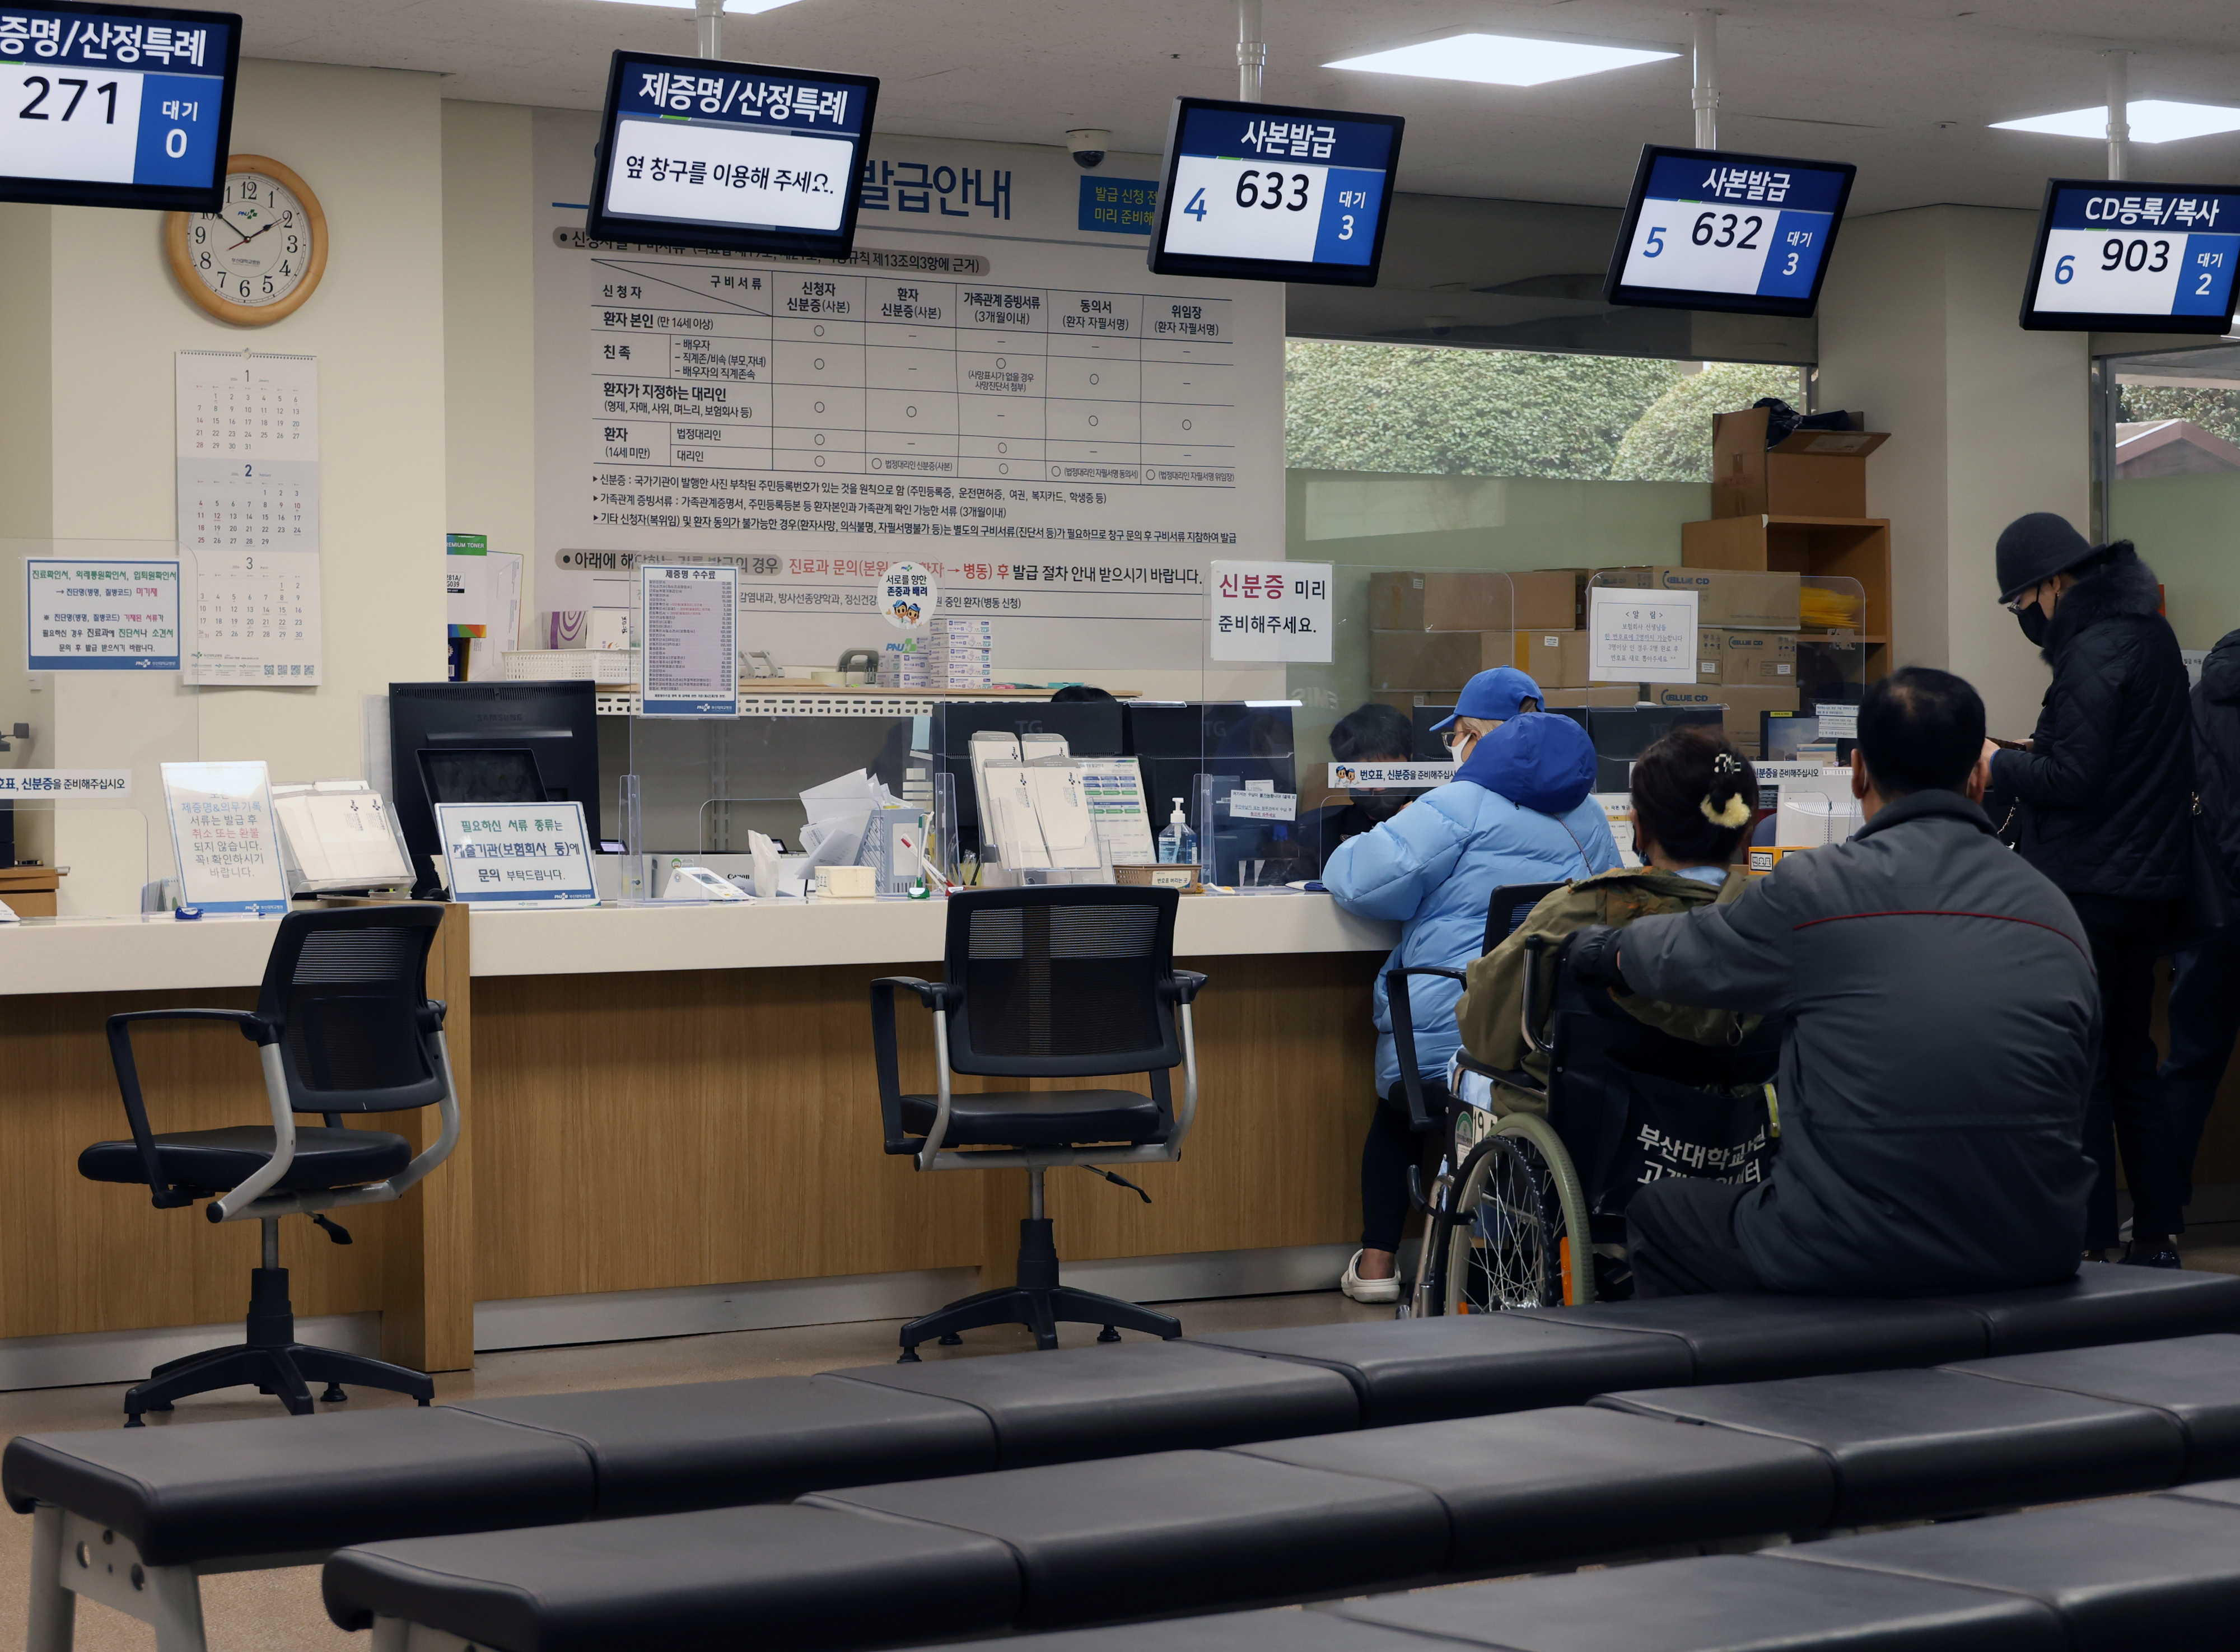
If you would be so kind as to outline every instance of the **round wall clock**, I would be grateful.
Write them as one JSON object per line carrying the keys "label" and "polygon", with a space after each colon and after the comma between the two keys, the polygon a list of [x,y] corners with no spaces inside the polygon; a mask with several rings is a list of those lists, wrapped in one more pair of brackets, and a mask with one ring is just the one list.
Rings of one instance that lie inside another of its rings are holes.
{"label": "round wall clock", "polygon": [[237,325],[265,325],[290,314],[306,301],[323,278],[328,256],[327,221],[316,197],[300,177],[276,160],[252,155],[235,155],[229,161],[223,208],[216,213],[170,213],[166,234],[168,261],[180,285],[194,301],[214,316]]}

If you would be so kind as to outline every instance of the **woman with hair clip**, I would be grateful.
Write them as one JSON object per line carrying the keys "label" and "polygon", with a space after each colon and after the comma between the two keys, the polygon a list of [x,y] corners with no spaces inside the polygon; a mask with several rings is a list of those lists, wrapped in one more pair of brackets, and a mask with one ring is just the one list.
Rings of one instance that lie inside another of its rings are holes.
{"label": "woman with hair clip", "polygon": [[[1553,941],[1590,924],[1623,926],[1642,916],[1676,913],[1739,896],[1748,880],[1730,866],[1754,819],[1757,780],[1750,761],[1716,729],[1686,726],[1670,732],[1647,748],[1632,769],[1631,793],[1635,849],[1643,864],[1578,879],[1544,898],[1500,946],[1467,968],[1468,985],[1457,1013],[1463,1047],[1481,1063],[1509,1070],[1522,1069],[1545,1082],[1547,1058],[1524,1046],[1521,1029],[1527,937],[1537,936]],[[1651,1027],[1697,1043],[1723,1046],[1752,1030],[1759,1018],[1727,1010],[1669,1005],[1613,989],[1610,1001]],[[1500,1096],[1509,1111],[1540,1111],[1546,1103],[1519,1090],[1503,1090]],[[1553,945],[1543,951],[1543,972],[1552,968]]]}

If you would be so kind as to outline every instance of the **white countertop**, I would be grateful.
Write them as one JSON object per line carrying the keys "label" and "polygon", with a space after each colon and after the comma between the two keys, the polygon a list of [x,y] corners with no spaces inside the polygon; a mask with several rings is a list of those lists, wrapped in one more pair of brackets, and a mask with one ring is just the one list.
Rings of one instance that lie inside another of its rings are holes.
{"label": "white countertop", "polygon": [[[943,952],[945,903],[882,902],[621,906],[560,911],[477,911],[471,921],[472,972],[476,976],[567,975],[663,970],[937,963]],[[272,920],[210,918],[187,922],[164,916],[27,921],[0,926],[0,995],[254,986],[260,982],[271,941]],[[1353,917],[1325,895],[1287,892],[1259,896],[1185,897],[1179,906],[1176,951],[1183,958],[1263,954],[1383,951],[1394,944],[1398,926]]]}

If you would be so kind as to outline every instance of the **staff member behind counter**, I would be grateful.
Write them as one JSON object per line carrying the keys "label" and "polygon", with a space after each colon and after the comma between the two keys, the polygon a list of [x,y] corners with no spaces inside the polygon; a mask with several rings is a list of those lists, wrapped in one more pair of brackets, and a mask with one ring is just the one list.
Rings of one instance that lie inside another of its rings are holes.
{"label": "staff member behind counter", "polygon": [[1970,685],[1946,672],[1912,667],[1870,685],[1859,709],[1852,783],[1867,822],[1849,842],[1788,856],[1733,903],[1576,932],[1566,947],[1579,974],[1656,999],[1788,1018],[1778,1078],[1782,1145],[1772,1176],[1756,1186],[1669,1178],[1643,1187],[1628,1209],[1635,1286],[1643,1296],[1743,1291],[1899,1296],[2050,1284],[2076,1274],[2094,1168],[2083,1151],[2083,1104],[2098,1029],[2098,995],[2084,928],[2060,889],[1998,841],[1983,809],[1984,705]]}
{"label": "staff member behind counter", "polygon": [[[1365,834],[1401,812],[1414,793],[1357,785],[1349,789],[1349,800],[1303,814],[1295,823],[1272,823],[1255,855],[1283,869],[1280,881],[1318,878],[1330,855],[1343,843]],[[1390,706],[1370,702],[1348,714],[1333,726],[1328,737],[1331,759],[1337,763],[1409,761],[1412,755],[1413,730],[1408,717]]]}

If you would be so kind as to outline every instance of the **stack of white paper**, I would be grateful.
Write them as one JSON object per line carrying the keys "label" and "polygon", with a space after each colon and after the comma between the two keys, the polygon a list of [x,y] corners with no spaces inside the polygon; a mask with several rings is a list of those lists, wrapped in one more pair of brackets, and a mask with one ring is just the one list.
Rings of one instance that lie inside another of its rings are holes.
{"label": "stack of white paper", "polygon": [[382,796],[360,781],[343,781],[273,789],[273,811],[286,847],[288,861],[300,875],[304,888],[376,887],[411,881],[413,875],[400,847]]}

